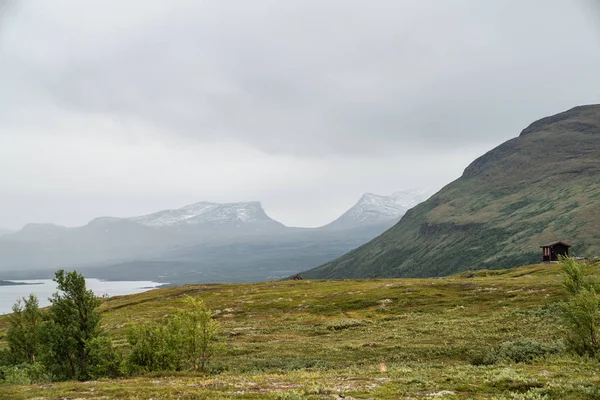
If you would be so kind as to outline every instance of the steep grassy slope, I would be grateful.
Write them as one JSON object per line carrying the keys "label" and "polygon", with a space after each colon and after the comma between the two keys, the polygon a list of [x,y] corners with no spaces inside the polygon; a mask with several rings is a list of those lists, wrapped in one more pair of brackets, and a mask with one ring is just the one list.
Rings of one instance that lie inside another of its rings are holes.
{"label": "steep grassy slope", "polygon": [[535,122],[523,131],[520,136],[501,145],[473,162],[465,171],[462,177],[447,186],[428,200],[408,212],[397,225],[369,243],[331,262],[307,272],[303,276],[314,278],[405,277],[441,276],[473,268],[503,268],[535,262],[540,258],[539,245],[556,240],[566,240],[574,245],[573,252],[578,255],[600,255],[600,120],[600,105],[578,107],[563,113]]}
{"label": "steep grassy slope", "polygon": [[[433,398],[456,399],[591,399],[600,396],[598,362],[580,359],[564,354],[556,354],[528,363],[508,362],[486,366],[474,364],[474,360],[502,342],[518,340],[532,340],[551,345],[558,344],[564,335],[557,318],[557,303],[563,298],[558,265],[535,265],[511,270],[478,272],[438,279],[384,279],[349,281],[286,281],[255,284],[193,285],[155,290],[137,295],[106,299],[102,305],[104,325],[116,343],[124,345],[124,334],[128,324],[157,320],[184,306],[183,295],[199,296],[215,311],[222,330],[220,338],[225,347],[212,364],[213,372],[207,376],[190,373],[155,374],[143,377],[78,383],[74,382],[16,386],[0,385],[0,399],[166,399],[331,399],[343,394],[346,399],[422,399]],[[6,317],[0,317],[0,339],[6,324]],[[520,393],[530,393],[525,397],[515,397]],[[593,269],[599,275],[600,265]]]}

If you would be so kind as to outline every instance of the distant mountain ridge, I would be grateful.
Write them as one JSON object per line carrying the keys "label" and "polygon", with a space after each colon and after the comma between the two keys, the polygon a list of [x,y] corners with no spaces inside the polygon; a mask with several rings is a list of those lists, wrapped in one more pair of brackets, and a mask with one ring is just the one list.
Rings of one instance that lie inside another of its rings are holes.
{"label": "distant mountain ridge", "polygon": [[[73,229],[78,229],[87,226],[95,226],[113,224],[124,221],[132,222],[146,227],[163,228],[203,226],[212,228],[222,226],[239,227],[246,224],[251,225],[261,225],[279,228],[287,228],[284,224],[268,216],[260,201],[225,203],[205,202],[196,203],[176,209],[170,209],[140,216],[123,218],[117,217],[97,217],[82,227],[66,227],[50,223],[30,223],[26,225],[19,231],[0,230],[0,234],[10,234],[14,238],[40,239],[53,238],[61,235]],[[363,194],[356,204],[332,222],[316,229],[334,226],[339,224],[346,228],[353,228],[385,222],[399,218],[410,208],[426,199],[429,191],[415,189],[396,192],[388,196],[369,193]]]}
{"label": "distant mountain ridge", "polygon": [[466,168],[463,175],[427,200],[412,209],[393,227],[373,240],[337,259],[302,274],[310,278],[419,277],[443,276],[463,270],[484,268],[491,269],[506,268],[541,261],[540,244],[563,239],[573,245],[572,254],[584,256],[600,256],[600,116],[600,105],[577,107],[562,113],[536,121],[522,131],[520,136],[506,142],[478,158]]}
{"label": "distant mountain ridge", "polygon": [[40,241],[54,239],[66,233],[70,228],[65,227],[49,223],[31,223],[24,226],[20,231],[14,232],[9,232],[10,239],[29,241]]}
{"label": "distant mountain ridge", "polygon": [[0,236],[7,234],[12,233],[15,231],[3,228],[0,228]]}
{"label": "distant mountain ridge", "polygon": [[[129,218],[104,217],[96,218],[84,226],[69,228],[51,224],[28,224],[21,231],[0,237],[0,270],[23,271],[74,267],[88,271],[88,276],[106,279],[143,279],[185,283],[192,281],[243,281],[282,278],[301,268],[322,264],[339,256],[382,233],[398,220],[410,203],[418,202],[414,192],[403,194],[399,192],[391,196],[364,195],[353,208],[339,218],[337,224],[315,228],[301,228],[287,227],[267,215],[260,202],[221,203],[201,202],[177,209],[167,210]],[[14,275],[6,275],[5,279],[13,279]]]}

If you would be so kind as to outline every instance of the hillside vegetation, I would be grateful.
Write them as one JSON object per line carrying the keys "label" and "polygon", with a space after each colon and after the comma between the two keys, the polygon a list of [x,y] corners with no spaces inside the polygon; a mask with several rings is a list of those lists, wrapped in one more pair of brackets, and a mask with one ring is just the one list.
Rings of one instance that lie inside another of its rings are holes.
{"label": "hillside vegetation", "polygon": [[[224,348],[209,365],[210,374],[162,373],[124,379],[27,385],[0,385],[0,398],[5,399],[228,399],[232,398],[263,399],[329,399],[333,398],[360,399],[436,398],[459,399],[590,399],[600,397],[598,361],[578,358],[562,351],[565,333],[559,321],[558,303],[565,298],[559,267],[554,265],[536,265],[501,271],[473,271],[450,277],[431,279],[386,279],[331,281],[284,281],[253,284],[191,285],[153,290],[142,294],[105,299],[101,305],[103,325],[116,345],[125,347],[125,331],[130,324],[156,321],[185,307],[186,295],[201,298],[214,312],[221,327],[219,339]],[[6,316],[0,319],[0,338],[7,325]],[[600,276],[600,265],[590,268],[596,276]]]}
{"label": "hillside vegetation", "polygon": [[540,259],[539,245],[556,240],[566,240],[572,244],[574,253],[581,256],[600,256],[600,234],[597,228],[600,224],[600,105],[578,107],[563,113],[537,121],[524,130],[520,136],[501,145],[474,161],[464,172],[462,177],[448,185],[428,200],[409,211],[394,227],[370,242],[333,261],[302,274],[310,278],[410,277],[441,276],[474,268],[498,269],[533,263]]}

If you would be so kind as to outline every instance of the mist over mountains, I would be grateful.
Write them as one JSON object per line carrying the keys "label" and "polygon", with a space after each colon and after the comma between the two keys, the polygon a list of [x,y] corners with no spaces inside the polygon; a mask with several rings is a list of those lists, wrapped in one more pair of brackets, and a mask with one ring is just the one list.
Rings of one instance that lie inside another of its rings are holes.
{"label": "mist over mountains", "polygon": [[0,236],[11,233],[15,232],[13,231],[8,229],[0,228]]}
{"label": "mist over mountains", "polygon": [[385,196],[366,194],[348,211],[331,223],[319,228],[300,228],[288,227],[268,216],[259,202],[227,203],[202,202],[176,209],[159,211],[151,214],[127,218],[99,217],[80,227],[65,227],[52,224],[28,224],[19,231],[3,235],[0,240],[0,275],[6,279],[15,279],[21,277],[37,277],[59,268],[73,268],[84,269],[89,277],[108,279],[150,279],[173,283],[194,282],[250,281],[280,278],[333,259],[366,242],[393,226],[407,210],[427,198],[427,191],[412,190]]}
{"label": "mist over mountains", "polygon": [[371,193],[365,193],[357,203],[336,220],[324,226],[325,229],[345,229],[358,227],[371,224],[385,224],[391,220],[397,219],[401,217],[411,208],[417,204],[427,199],[429,192],[426,190],[411,190],[394,193],[388,196],[384,196]]}
{"label": "mist over mountains", "polygon": [[576,107],[534,122],[521,131],[520,135],[491,150],[474,161],[466,168],[462,176],[411,210],[392,228],[373,240],[341,257],[301,275],[312,278],[428,277],[446,275],[470,269],[491,269],[508,268],[541,261],[540,245],[561,240],[572,244],[571,254],[593,258],[600,257],[600,236],[597,229],[600,224],[600,104]]}

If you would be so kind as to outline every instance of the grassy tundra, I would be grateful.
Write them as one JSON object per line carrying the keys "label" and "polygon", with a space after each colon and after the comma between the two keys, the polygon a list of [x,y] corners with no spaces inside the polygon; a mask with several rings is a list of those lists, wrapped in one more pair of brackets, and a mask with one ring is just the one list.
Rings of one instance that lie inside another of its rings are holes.
{"label": "grassy tundra", "polygon": [[[511,270],[469,272],[445,278],[423,279],[385,279],[330,281],[288,281],[253,284],[193,285],[153,290],[142,294],[105,299],[101,305],[102,323],[116,345],[127,351],[125,336],[128,324],[157,321],[183,307],[186,295],[201,298],[213,311],[220,326],[219,342],[223,345],[205,374],[194,372],[158,373],[113,380],[16,385],[0,384],[0,399],[231,399],[329,399],[333,398],[360,399],[436,398],[453,399],[600,399],[599,361],[578,357],[564,352],[565,332],[560,319],[559,303],[566,298],[559,265],[529,265]],[[0,347],[7,345],[1,340],[8,323],[4,316],[0,321]],[[600,275],[600,265],[590,268],[595,275]]]}

